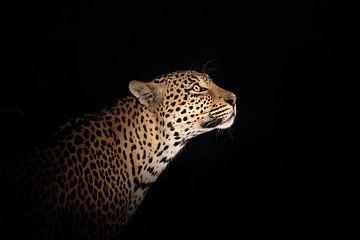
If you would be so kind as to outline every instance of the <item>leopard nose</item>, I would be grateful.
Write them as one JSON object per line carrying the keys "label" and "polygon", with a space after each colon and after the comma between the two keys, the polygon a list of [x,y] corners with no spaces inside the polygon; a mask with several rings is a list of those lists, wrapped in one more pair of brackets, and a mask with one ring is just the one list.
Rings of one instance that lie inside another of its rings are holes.
{"label": "leopard nose", "polygon": [[232,93],[226,98],[225,97],[225,101],[232,106],[234,106],[236,103],[236,95]]}

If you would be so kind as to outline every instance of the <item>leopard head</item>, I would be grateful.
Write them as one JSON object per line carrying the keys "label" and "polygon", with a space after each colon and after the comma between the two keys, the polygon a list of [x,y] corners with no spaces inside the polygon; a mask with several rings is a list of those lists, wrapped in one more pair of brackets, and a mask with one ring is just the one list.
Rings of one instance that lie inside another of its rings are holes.
{"label": "leopard head", "polygon": [[224,89],[216,85],[208,75],[206,74],[188,70],[189,71],[179,71],[159,76],[150,82],[143,82],[134,80],[129,83],[130,92],[136,97],[141,104],[147,107],[156,115],[164,119],[165,125],[183,137],[192,137],[196,135],[216,129],[222,129],[230,127],[233,123],[236,115],[236,95],[230,91]]}

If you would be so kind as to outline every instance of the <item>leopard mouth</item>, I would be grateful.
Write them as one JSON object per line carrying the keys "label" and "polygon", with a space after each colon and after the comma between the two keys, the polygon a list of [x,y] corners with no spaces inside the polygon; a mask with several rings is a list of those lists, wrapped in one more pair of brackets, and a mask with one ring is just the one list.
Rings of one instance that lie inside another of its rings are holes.
{"label": "leopard mouth", "polygon": [[210,116],[210,118],[205,122],[201,124],[201,127],[204,128],[214,128],[220,124],[221,124],[222,120],[218,118],[215,118]]}
{"label": "leopard mouth", "polygon": [[235,113],[232,113],[230,117],[226,119],[219,118],[215,117],[210,114],[209,119],[205,122],[201,124],[202,129],[203,128],[207,128],[207,129],[211,128],[215,128],[217,127],[222,128],[226,128],[231,126],[235,118]]}
{"label": "leopard mouth", "polygon": [[217,126],[217,128],[223,129],[231,127],[235,119],[236,114],[234,113],[232,113],[230,117],[226,120],[222,122],[222,123]]}

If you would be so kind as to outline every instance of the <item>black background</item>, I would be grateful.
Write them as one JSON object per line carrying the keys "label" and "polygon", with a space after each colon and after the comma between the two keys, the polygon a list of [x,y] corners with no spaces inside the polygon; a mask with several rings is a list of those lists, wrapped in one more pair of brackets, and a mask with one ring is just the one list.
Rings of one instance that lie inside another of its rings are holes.
{"label": "black background", "polygon": [[189,69],[202,70],[204,65],[217,84],[237,94],[238,116],[231,130],[206,134],[192,140],[169,167],[149,193],[124,235],[124,239],[167,239],[196,237],[201,238],[239,238],[246,235],[279,236],[303,236],[344,234],[353,228],[350,219],[353,210],[350,206],[352,193],[359,189],[349,187],[353,181],[352,163],[358,161],[358,113],[357,97],[359,91],[355,84],[359,79],[358,54],[359,6],[325,1],[226,1],[212,2],[204,1],[132,2],[95,0],[91,1],[42,1],[14,2],[4,8],[3,32],[3,66],[0,89],[1,149],[5,156],[38,143],[66,119],[83,113],[92,112],[129,94],[127,84],[131,79],[150,80],[157,75],[176,70]]}

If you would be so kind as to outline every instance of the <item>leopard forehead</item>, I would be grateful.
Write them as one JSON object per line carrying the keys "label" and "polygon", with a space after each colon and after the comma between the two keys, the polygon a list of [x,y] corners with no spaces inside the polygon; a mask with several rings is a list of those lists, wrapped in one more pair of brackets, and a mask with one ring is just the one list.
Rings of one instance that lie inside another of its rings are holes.
{"label": "leopard forehead", "polygon": [[157,77],[152,81],[158,83],[162,83],[164,82],[171,86],[172,85],[184,88],[185,87],[186,88],[190,87],[194,84],[205,85],[209,85],[212,81],[211,77],[207,74],[206,73],[202,73],[192,70],[183,70],[161,75]]}

